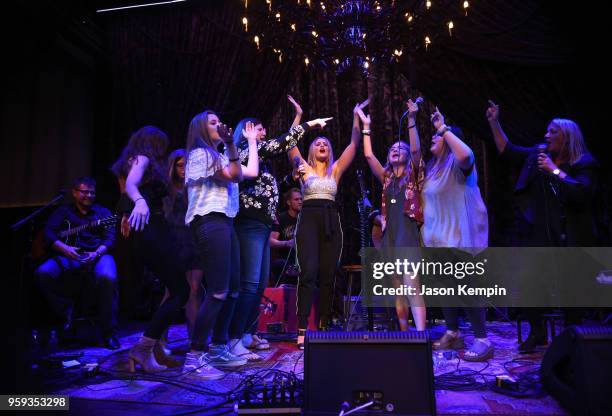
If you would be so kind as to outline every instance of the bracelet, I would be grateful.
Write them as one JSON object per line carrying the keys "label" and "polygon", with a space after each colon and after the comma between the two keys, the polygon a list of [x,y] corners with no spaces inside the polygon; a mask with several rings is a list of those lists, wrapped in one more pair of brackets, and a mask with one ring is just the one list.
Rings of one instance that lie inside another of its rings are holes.
{"label": "bracelet", "polygon": [[449,126],[443,125],[436,133],[437,135],[442,136],[447,132],[451,130]]}
{"label": "bracelet", "polygon": [[413,125],[409,125],[408,128],[409,129],[415,128],[416,126],[416,124],[411,124]]}
{"label": "bracelet", "polygon": [[146,201],[144,197],[139,197],[141,198],[136,198],[138,199],[134,200],[134,204],[140,200],[145,200],[146,203]]}
{"label": "bracelet", "polygon": [[235,162],[239,161],[239,157],[235,157],[237,158],[231,158],[230,157],[229,162]]}
{"label": "bracelet", "polygon": [[371,135],[371,130],[369,129],[363,129],[362,132],[363,135]]}

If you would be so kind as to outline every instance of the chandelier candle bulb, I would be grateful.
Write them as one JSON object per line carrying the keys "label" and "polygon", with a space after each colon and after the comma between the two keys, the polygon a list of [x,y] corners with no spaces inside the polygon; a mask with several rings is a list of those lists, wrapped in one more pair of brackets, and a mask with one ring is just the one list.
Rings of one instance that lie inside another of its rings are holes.
{"label": "chandelier candle bulb", "polygon": [[463,7],[465,12],[465,16],[469,15],[468,14],[469,2],[466,0],[463,3]]}
{"label": "chandelier candle bulb", "polygon": [[452,38],[452,29],[454,28],[454,24],[451,20],[448,24],[449,34]]}
{"label": "chandelier candle bulb", "polygon": [[432,4],[433,3],[429,0],[427,0],[426,4],[426,8],[429,9],[431,8]]}
{"label": "chandelier candle bulb", "polygon": [[260,40],[259,36],[255,35],[254,37],[254,41],[257,47],[258,50],[260,45],[259,44]]}
{"label": "chandelier candle bulb", "polygon": [[245,32],[248,32],[248,21],[247,17],[243,17],[242,22],[243,23]]}
{"label": "chandelier candle bulb", "polygon": [[427,51],[429,45],[431,44],[431,41],[428,35],[427,37],[426,35],[425,40],[425,47]]}

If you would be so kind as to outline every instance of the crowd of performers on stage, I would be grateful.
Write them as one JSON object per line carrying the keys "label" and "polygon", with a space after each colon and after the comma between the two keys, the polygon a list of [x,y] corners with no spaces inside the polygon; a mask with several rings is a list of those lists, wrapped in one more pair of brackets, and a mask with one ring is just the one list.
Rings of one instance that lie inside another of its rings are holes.
{"label": "crowd of performers on stage", "polygon": [[[382,184],[382,206],[376,222],[382,231],[380,247],[444,247],[483,250],[488,246],[488,215],[478,185],[474,153],[464,141],[460,128],[446,125],[444,116],[437,110],[429,117],[436,132],[431,140],[431,160],[423,160],[416,118],[421,100],[408,100],[408,142],[396,141],[388,150],[386,160],[381,163],[372,151],[370,118],[365,111],[368,101],[354,106],[351,140],[336,160],[330,141],[322,135],[314,139],[303,156],[296,145],[310,130],[323,130],[331,118],[318,118],[303,123],[301,106],[289,96],[297,114],[288,132],[270,140],[262,123],[253,117],[241,120],[232,132],[213,110],[195,115],[188,128],[186,146],[168,154],[168,136],[157,127],[145,126],[134,132],[112,168],[120,183],[122,197],[120,202],[121,236],[132,238],[139,257],[165,286],[166,294],[136,345],[128,352],[131,371],[138,364],[146,373],[180,365],[167,351],[168,327],[184,307],[191,345],[183,365],[184,372],[205,380],[223,377],[224,370],[262,359],[255,351],[269,348],[267,341],[256,334],[260,303],[272,269],[294,277],[297,285],[297,344],[302,349],[315,289],[318,285],[319,331],[330,327],[335,272],[342,253],[343,231],[336,203],[337,188],[363,142],[364,155],[373,175]],[[586,148],[579,126],[571,120],[554,118],[547,127],[543,145],[527,148],[511,143],[499,123],[499,106],[490,101],[485,113],[499,154],[523,165],[515,190],[516,208],[513,241],[514,246],[590,246],[596,243],[592,202],[597,184],[598,164]],[[97,321],[107,348],[117,349],[117,269],[111,253],[116,237],[111,229],[84,226],[76,246],[63,241],[60,228],[66,218],[76,227],[112,216],[109,210],[95,203],[96,184],[92,178],[78,178],[73,184],[74,204],[57,209],[46,226],[45,237],[54,254],[37,268],[35,276],[52,309],[69,324],[73,306],[62,291],[60,275],[75,268],[90,271],[97,288],[98,308]],[[495,348],[487,336],[484,308],[466,308],[475,338],[464,354],[465,360],[482,361],[492,358]],[[288,191],[283,201],[287,211],[277,217],[279,194],[277,181],[270,168],[272,158],[288,158],[295,167],[293,176],[299,186]],[[421,296],[399,299],[395,305],[401,330],[408,330],[410,308],[417,331],[426,329],[426,307]],[[459,329],[457,308],[442,308],[447,328],[442,338],[434,342],[433,349],[464,348],[464,338]],[[529,309],[530,335],[518,348],[526,351],[547,343],[539,309]],[[284,251],[286,258],[270,262],[270,246]],[[406,284],[418,284],[418,276],[397,276]]]}

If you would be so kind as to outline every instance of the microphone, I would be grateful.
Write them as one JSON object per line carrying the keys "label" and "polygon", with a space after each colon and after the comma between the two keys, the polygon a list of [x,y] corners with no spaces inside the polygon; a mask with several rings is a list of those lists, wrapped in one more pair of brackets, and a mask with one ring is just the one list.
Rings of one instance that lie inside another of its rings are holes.
{"label": "microphone", "polygon": [[[425,100],[421,97],[417,97],[414,102],[415,104],[419,105],[423,103],[424,101]],[[401,118],[404,118],[407,114],[408,116],[409,111],[410,110],[408,110],[404,112]]]}
{"label": "microphone", "polygon": [[[299,156],[294,156],[293,160],[294,166],[295,169],[297,170],[301,164],[301,160]],[[300,181],[303,185],[304,182],[303,172],[297,172],[299,173]]]}
{"label": "microphone", "polygon": [[[401,141],[401,136],[402,120],[408,115],[409,111],[410,110],[406,110],[400,118],[399,122],[398,141]],[[417,97],[414,102],[415,104],[419,105],[423,103],[424,101],[425,100],[421,97]]]}
{"label": "microphone", "polygon": [[[537,148],[538,154],[546,154],[547,148],[548,150],[548,145],[544,143],[542,143],[537,145]],[[550,179],[550,178],[546,177],[546,181],[548,184],[552,192],[555,196],[558,196],[557,188],[556,187]]]}

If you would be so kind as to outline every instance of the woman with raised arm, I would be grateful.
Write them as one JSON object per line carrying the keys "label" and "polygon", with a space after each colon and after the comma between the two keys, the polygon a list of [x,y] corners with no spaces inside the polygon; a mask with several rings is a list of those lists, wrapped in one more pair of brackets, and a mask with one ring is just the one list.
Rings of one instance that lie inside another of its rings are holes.
{"label": "woman with raised arm", "polygon": [[170,365],[173,361],[166,356],[159,341],[162,335],[187,300],[189,290],[184,275],[184,268],[180,262],[173,235],[163,213],[163,199],[167,192],[166,150],[168,143],[168,137],[164,132],[154,126],[145,126],[134,133],[118,159],[113,165],[112,170],[122,183],[125,178],[125,193],[122,197],[124,213],[130,212],[127,222],[128,227],[122,227],[122,233],[126,236],[133,228],[134,245],[147,268],[159,278],[169,291],[169,297],[158,309],[138,342],[129,352],[130,371],[135,371],[135,363],[139,364],[145,372],[153,372],[166,369],[166,364]]}
{"label": "woman with raised arm", "polygon": [[[342,176],[353,160],[358,148],[360,136],[358,115],[354,112],[351,141],[337,161],[334,160],[331,144],[327,138],[320,136],[314,139],[309,148],[307,161],[303,159],[297,147],[292,150],[299,159],[300,163],[298,170],[303,194],[303,205],[298,220],[296,235],[296,250],[300,272],[297,291],[298,347],[303,348],[304,338],[308,323],[308,318],[311,309],[313,293],[317,277],[319,278],[319,329],[327,329],[331,318],[334,274],[342,253],[342,232],[340,220],[335,201],[337,186]],[[321,119],[322,127],[331,119]],[[365,106],[367,102],[360,104]]]}
{"label": "woman with raised arm", "polygon": [[[202,379],[217,379],[225,374],[213,367],[232,368],[246,364],[246,360],[231,353],[227,344],[229,326],[239,292],[240,278],[240,260],[239,245],[232,221],[239,210],[238,195],[238,184],[243,178],[255,178],[258,174],[256,131],[253,123],[247,123],[243,132],[248,142],[248,158],[246,166],[241,165],[231,130],[221,123],[217,115],[210,110],[195,116],[190,123],[187,140],[186,184],[188,195],[188,206],[185,221],[195,232],[196,247],[205,275],[207,291],[197,315],[191,340],[191,350],[187,355],[183,368],[185,373],[189,373]],[[218,148],[223,142],[225,149],[224,153],[219,153]],[[208,338],[212,330],[212,343],[208,346]]]}
{"label": "woman with raised arm", "polygon": [[296,115],[290,131],[275,139],[266,140],[266,131],[261,122],[253,118],[244,119],[238,123],[234,136],[240,159],[244,162],[248,157],[248,143],[244,133],[244,126],[250,122],[254,125],[256,132],[259,169],[259,175],[244,180],[240,185],[240,209],[235,221],[235,228],[240,244],[240,293],[230,328],[230,342],[231,352],[250,361],[259,361],[262,357],[244,348],[266,349],[270,347],[265,339],[258,337],[255,333],[262,295],[268,283],[270,264],[270,254],[269,237],[276,214],[278,203],[278,188],[276,180],[272,173],[269,163],[272,158],[286,155],[289,150],[295,147],[306,131],[318,127],[322,127],[325,123],[320,120],[313,120],[300,125],[302,110],[292,97],[288,97],[295,107]]}
{"label": "woman with raised arm", "polygon": [[[423,192],[424,224],[422,233],[424,245],[428,247],[456,248],[471,257],[485,250],[488,245],[488,221],[487,212],[478,187],[474,153],[463,141],[461,131],[455,127],[448,127],[444,122],[444,118],[437,108],[430,118],[436,130],[432,140],[431,150],[433,157],[428,163]],[[485,325],[485,309],[479,307],[464,308],[472,326],[475,338],[473,343],[463,358],[467,361],[486,361],[493,356],[494,348],[487,336]],[[460,349],[464,347],[464,340],[458,328],[458,308],[450,307],[442,307],[447,329],[442,338],[433,344],[434,349]]]}
{"label": "woman with raised arm", "polygon": [[[594,199],[598,181],[599,165],[586,147],[580,127],[572,120],[555,118],[548,125],[543,144],[531,147],[522,147],[510,142],[499,122],[499,106],[490,100],[486,114],[498,151],[503,157],[522,164],[522,169],[514,190],[515,196],[514,223],[511,244],[518,246],[552,247],[559,246],[592,246],[598,244],[594,211]],[[529,337],[517,348],[522,352],[532,351],[547,343],[546,334],[541,315],[544,311],[538,308],[525,308],[530,325]],[[580,319],[575,308],[565,310],[567,324],[579,323]]]}
{"label": "woman with raised arm", "polygon": [[[423,222],[423,214],[420,193],[424,182],[425,168],[421,155],[420,142],[416,125],[416,115],[419,105],[408,99],[408,125],[410,145],[400,141],[393,144],[389,149],[385,166],[381,164],[372,151],[370,132],[370,116],[365,114],[361,108],[355,107],[363,125],[364,154],[374,176],[383,184],[381,214],[381,223],[383,234],[381,247],[420,247],[420,228]],[[422,296],[415,295],[408,298],[396,296],[396,310],[401,331],[408,331],[408,299],[417,330],[422,331],[426,329],[426,309]],[[419,281],[418,276],[405,275],[400,278],[402,284],[419,287]]]}

